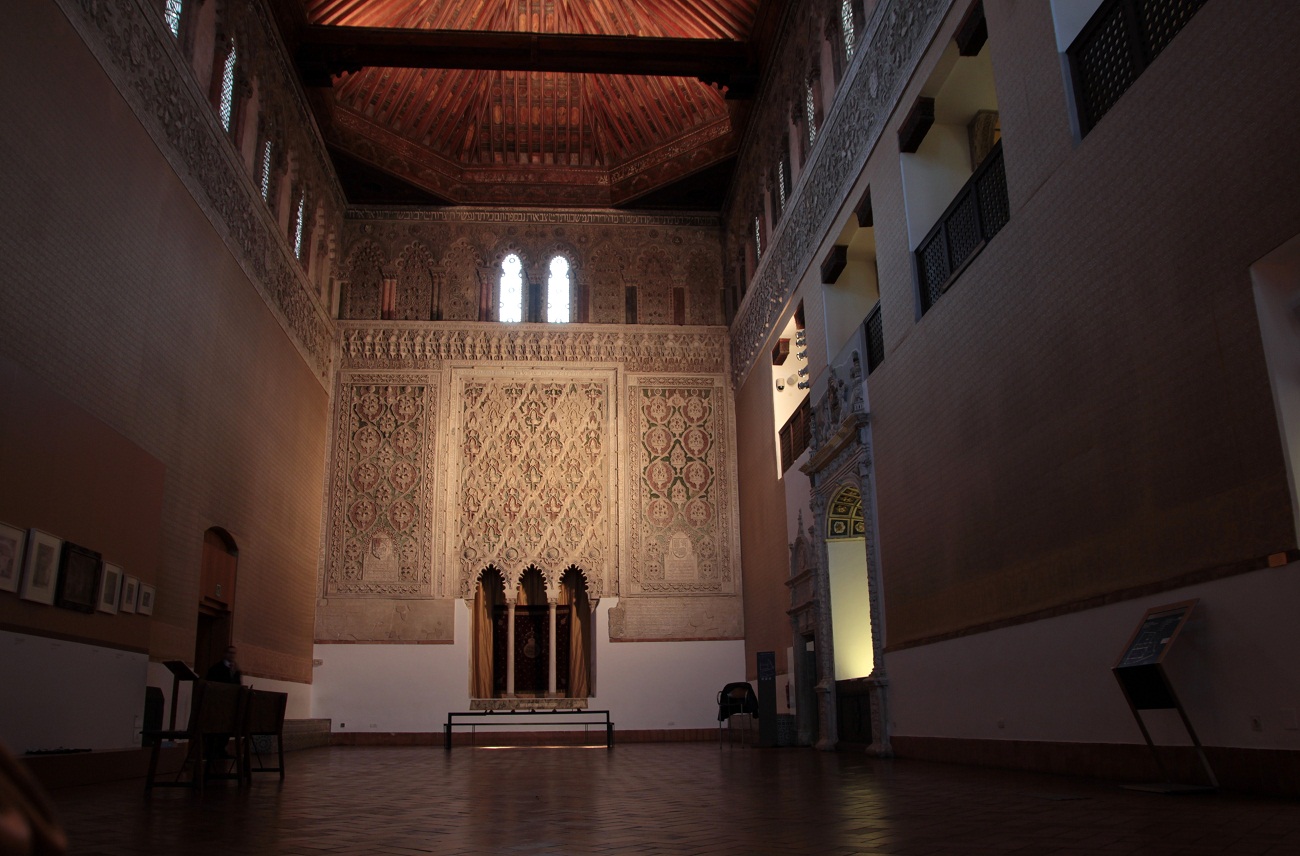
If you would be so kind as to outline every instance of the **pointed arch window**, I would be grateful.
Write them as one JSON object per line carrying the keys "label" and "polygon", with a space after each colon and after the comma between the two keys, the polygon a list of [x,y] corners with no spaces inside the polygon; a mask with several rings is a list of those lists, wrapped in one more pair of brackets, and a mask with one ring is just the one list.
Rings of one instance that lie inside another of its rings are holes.
{"label": "pointed arch window", "polygon": [[235,44],[232,40],[223,67],[221,89],[219,105],[219,114],[222,125],[228,132],[233,130],[234,106],[235,72],[237,57]]}
{"label": "pointed arch window", "polygon": [[524,293],[522,272],[523,268],[522,261],[517,254],[511,253],[502,261],[498,305],[498,320],[502,322],[520,322],[523,318],[523,303]]}
{"label": "pointed arch window", "polygon": [[570,321],[571,309],[571,279],[569,261],[563,256],[557,255],[550,261],[546,303],[547,322],[566,323]]}
{"label": "pointed arch window", "polygon": [[755,262],[761,261],[763,251],[761,221],[759,217],[755,216],[753,223],[753,233],[755,252]]}
{"label": "pointed arch window", "polygon": [[183,6],[183,0],[166,0],[164,11],[165,22],[173,36],[179,39]]}

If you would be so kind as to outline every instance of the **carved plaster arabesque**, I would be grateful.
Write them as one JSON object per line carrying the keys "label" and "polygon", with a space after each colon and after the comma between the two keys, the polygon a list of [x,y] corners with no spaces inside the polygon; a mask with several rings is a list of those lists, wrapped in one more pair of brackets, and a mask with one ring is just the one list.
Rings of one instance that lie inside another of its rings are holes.
{"label": "carved plaster arabesque", "polygon": [[[854,59],[842,82],[777,228],[772,235],[732,325],[733,383],[738,387],[751,368],[802,275],[807,270],[846,191],[858,177],[877,143],[918,59],[938,29],[950,0],[882,0],[855,46]],[[728,251],[748,238],[748,224],[754,212],[735,205],[727,216]],[[757,146],[749,142],[743,150],[737,172],[758,181],[767,167]],[[785,111],[786,100],[775,98],[760,101],[767,109]],[[744,191],[732,195],[734,199],[754,198]]]}
{"label": "carved plaster arabesque", "polygon": [[466,365],[451,368],[451,398],[457,403],[451,435],[458,439],[449,456],[451,471],[446,524],[449,535],[446,570],[457,575],[449,589],[462,598],[473,599],[475,578],[489,564],[503,572],[508,593],[514,591],[524,571],[532,565],[541,570],[549,588],[557,588],[559,576],[572,564],[582,569],[592,597],[611,594],[616,565],[613,497],[617,497],[615,405],[617,382],[614,370],[521,370],[515,367],[480,368]]}
{"label": "carved plaster arabesque", "polygon": [[[322,384],[327,384],[332,367],[333,324],[249,175],[204,94],[200,92],[187,63],[156,5],[145,0],[56,0],[68,18],[205,214]],[[334,183],[323,146],[299,97],[290,99],[303,128],[311,129],[305,139],[316,174],[324,177],[315,183],[333,193],[336,210],[342,210],[342,193]],[[259,3],[240,7],[251,12],[261,40],[259,55],[274,55],[280,76],[286,81],[293,79],[274,26]],[[296,86],[287,83],[280,89],[296,93]]]}
{"label": "carved plaster arabesque", "polygon": [[628,429],[628,470],[635,482],[629,485],[625,517],[629,548],[621,591],[628,595],[734,595],[738,589],[738,526],[732,504],[736,495],[727,420],[726,395],[719,378],[683,378],[644,376],[628,380],[625,411]]}
{"label": "carved plaster arabesque", "polygon": [[434,547],[432,521],[435,485],[434,452],[440,415],[437,377],[424,374],[342,374],[338,382],[330,482],[329,526],[322,596],[327,599],[345,597],[426,598],[433,596],[431,570]]}

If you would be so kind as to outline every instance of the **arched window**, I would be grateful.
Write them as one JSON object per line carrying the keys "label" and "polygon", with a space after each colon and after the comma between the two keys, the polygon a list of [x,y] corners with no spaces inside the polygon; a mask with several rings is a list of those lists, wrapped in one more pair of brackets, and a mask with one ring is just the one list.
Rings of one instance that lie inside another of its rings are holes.
{"label": "arched window", "polygon": [[565,323],[570,320],[571,286],[568,259],[558,255],[551,260],[549,267],[550,273],[547,285],[547,321],[554,323]]}
{"label": "arched window", "polygon": [[511,253],[502,261],[498,307],[498,320],[502,322],[521,322],[523,315],[523,300],[524,294],[522,272],[522,262],[517,254]]}
{"label": "arched window", "polygon": [[817,108],[815,92],[815,78],[809,77],[806,82],[805,91],[805,105],[807,137],[810,149],[817,137]]}
{"label": "arched window", "polygon": [[179,37],[180,31],[182,12],[183,0],[166,0],[164,11],[165,21],[173,36]]}
{"label": "arched window", "polygon": [[301,260],[302,256],[305,212],[305,193],[300,195],[295,215],[294,250],[295,257]]}
{"label": "arched window", "polygon": [[222,125],[228,132],[233,130],[235,73],[236,59],[236,47],[232,40],[223,68],[221,90],[219,106],[219,114]]}
{"label": "arched window", "polygon": [[762,241],[761,219],[756,215],[753,221],[753,233],[755,252],[755,262],[760,262],[763,250]]}
{"label": "arched window", "polygon": [[272,164],[272,143],[269,139],[264,141],[262,153],[261,164],[260,188],[264,201],[269,203],[270,184]]}
{"label": "arched window", "polygon": [[846,60],[852,60],[856,39],[853,4],[852,0],[841,0],[841,23],[845,54]]}

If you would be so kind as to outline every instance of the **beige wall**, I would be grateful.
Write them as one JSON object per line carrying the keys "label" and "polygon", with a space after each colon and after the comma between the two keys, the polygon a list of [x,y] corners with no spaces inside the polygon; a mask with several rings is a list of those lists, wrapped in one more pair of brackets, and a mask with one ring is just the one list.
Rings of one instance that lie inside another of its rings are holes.
{"label": "beige wall", "polygon": [[[84,424],[102,425],[87,452],[115,456],[118,463],[153,460],[143,470],[165,469],[153,544],[133,545],[159,588],[147,646],[152,657],[192,659],[202,537],[206,528],[220,525],[233,535],[241,551],[234,628],[246,670],[253,675],[310,681],[314,597],[322,503],[327,394],[202,211],[59,11],[52,3],[20,3],[0,38],[0,54],[8,79],[23,82],[0,95],[8,130],[0,139],[4,203],[0,210],[0,252],[7,261],[0,301],[0,354],[20,367],[46,400],[61,396]],[[62,518],[44,495],[29,504],[7,501],[5,515],[27,525],[70,530],[83,524]],[[118,641],[106,615],[85,617],[95,626],[76,635]],[[29,622],[50,630],[59,624],[54,607],[44,607]],[[58,454],[53,437],[43,448],[26,447],[24,454]],[[7,419],[24,419],[23,402],[13,402]],[[145,497],[123,500],[126,507],[151,505]]]}
{"label": "beige wall", "polygon": [[[1287,489],[1249,282],[1248,266],[1300,227],[1293,200],[1300,184],[1289,149],[1300,122],[1272,107],[1295,88],[1298,69],[1276,63],[1300,30],[1278,4],[1209,4],[1082,143],[1071,146],[1050,19],[1045,7],[990,2],[987,7],[1013,213],[1010,222],[900,346],[888,326],[889,356],[870,381],[890,646],[1148,584],[1165,587],[1186,574],[1249,563],[1295,546]],[[897,260],[881,288],[893,321],[904,320],[914,298]],[[898,215],[876,206],[877,224]]]}

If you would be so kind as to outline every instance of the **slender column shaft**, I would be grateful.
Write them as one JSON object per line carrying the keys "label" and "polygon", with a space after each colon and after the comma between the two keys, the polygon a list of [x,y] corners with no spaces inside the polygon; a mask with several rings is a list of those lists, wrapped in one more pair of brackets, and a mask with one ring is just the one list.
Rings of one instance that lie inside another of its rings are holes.
{"label": "slender column shaft", "polygon": [[516,629],[515,625],[516,613],[516,603],[511,600],[508,604],[507,662],[506,685],[506,696],[511,697],[515,696],[515,663]]}
{"label": "slender column shaft", "polygon": [[548,694],[553,697],[557,694],[557,669],[556,656],[557,634],[556,622],[557,614],[557,604],[553,600],[548,602],[549,626],[548,678]]}

